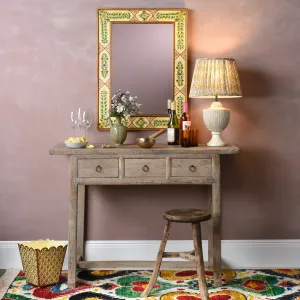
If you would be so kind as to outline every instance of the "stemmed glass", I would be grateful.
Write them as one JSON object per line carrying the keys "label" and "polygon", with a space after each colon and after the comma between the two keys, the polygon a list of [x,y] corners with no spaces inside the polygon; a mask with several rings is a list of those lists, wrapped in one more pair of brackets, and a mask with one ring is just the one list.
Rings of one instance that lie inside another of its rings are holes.
{"label": "stemmed glass", "polygon": [[73,111],[71,113],[71,117],[70,121],[73,132],[73,137],[75,137],[75,130],[79,125],[78,113]]}
{"label": "stemmed glass", "polygon": [[85,136],[88,141],[87,136],[87,130],[91,127],[92,123],[92,117],[91,110],[89,109],[82,109],[81,126],[84,128],[85,132]]}
{"label": "stemmed glass", "polygon": [[83,108],[79,108],[77,113],[79,124],[78,125],[81,129],[82,127],[82,121],[84,109]]}

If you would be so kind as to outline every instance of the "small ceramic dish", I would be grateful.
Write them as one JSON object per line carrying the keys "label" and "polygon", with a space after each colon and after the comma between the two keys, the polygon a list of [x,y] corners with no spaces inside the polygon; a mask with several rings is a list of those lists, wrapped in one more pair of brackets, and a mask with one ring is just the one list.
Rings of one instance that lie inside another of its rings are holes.
{"label": "small ceramic dish", "polygon": [[74,149],[85,148],[87,146],[88,142],[65,142],[65,145],[69,148]]}

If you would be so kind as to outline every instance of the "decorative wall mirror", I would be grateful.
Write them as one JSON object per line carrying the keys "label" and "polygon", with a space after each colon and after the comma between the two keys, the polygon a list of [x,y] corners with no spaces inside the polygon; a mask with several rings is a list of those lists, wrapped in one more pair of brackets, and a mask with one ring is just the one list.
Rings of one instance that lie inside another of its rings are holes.
{"label": "decorative wall mirror", "polygon": [[142,104],[140,114],[124,120],[129,130],[154,129],[166,128],[168,123],[167,106],[167,99],[175,99],[177,114],[179,117],[183,110],[183,102],[187,101],[187,9],[175,9],[98,9],[98,130],[109,129],[107,118],[108,111],[110,107],[112,95],[118,90],[130,91],[131,95],[138,97],[138,102]]}

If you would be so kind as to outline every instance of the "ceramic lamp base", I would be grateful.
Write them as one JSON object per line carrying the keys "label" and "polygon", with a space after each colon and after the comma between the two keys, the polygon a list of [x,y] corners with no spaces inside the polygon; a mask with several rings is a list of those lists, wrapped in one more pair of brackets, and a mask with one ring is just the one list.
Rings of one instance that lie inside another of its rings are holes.
{"label": "ceramic lamp base", "polygon": [[211,132],[212,136],[211,140],[206,144],[209,146],[224,146],[225,144],[221,136],[222,131],[226,128],[229,123],[230,117],[230,110],[223,107],[221,103],[218,101],[214,101],[216,102],[213,102],[210,108],[206,109],[203,110],[203,116],[204,122],[206,126]]}
{"label": "ceramic lamp base", "polygon": [[211,132],[212,136],[211,140],[207,143],[207,146],[217,147],[220,146],[225,146],[225,144],[221,136],[221,133],[217,132]]}

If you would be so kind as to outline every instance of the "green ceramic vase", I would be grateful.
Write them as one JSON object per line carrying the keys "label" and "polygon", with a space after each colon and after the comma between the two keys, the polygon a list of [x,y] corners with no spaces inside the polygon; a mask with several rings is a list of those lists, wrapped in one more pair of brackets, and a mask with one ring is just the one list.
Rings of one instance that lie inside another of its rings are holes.
{"label": "green ceramic vase", "polygon": [[113,124],[111,124],[110,131],[110,136],[114,144],[122,144],[125,142],[127,135],[127,127],[122,124],[121,122],[121,118],[122,117],[119,116],[115,117],[115,123]]}

